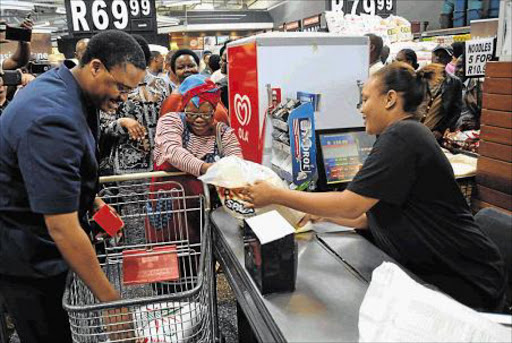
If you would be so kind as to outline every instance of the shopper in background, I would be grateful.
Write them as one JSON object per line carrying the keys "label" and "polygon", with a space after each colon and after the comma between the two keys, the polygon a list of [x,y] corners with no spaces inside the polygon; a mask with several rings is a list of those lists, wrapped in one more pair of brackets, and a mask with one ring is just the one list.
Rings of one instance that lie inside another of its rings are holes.
{"label": "shopper in background", "polygon": [[383,67],[384,65],[381,60],[381,58],[383,47],[383,41],[381,37],[371,33],[364,36],[369,37],[370,45],[370,63],[369,74],[370,76]]}
{"label": "shopper in background", "polygon": [[452,60],[446,66],[446,70],[449,74],[454,75],[457,67],[458,59],[464,54],[465,46],[465,42],[455,42],[451,44],[452,52],[453,50]]}
{"label": "shopper in background", "polygon": [[200,74],[201,74],[205,76],[210,76],[212,72],[211,71],[209,65],[209,60],[213,52],[206,50],[203,52],[203,56],[200,63],[200,67],[199,70]]}
{"label": "shopper in background", "polygon": [[9,101],[7,98],[7,86],[3,85],[0,85],[0,116],[1,118],[2,113],[9,103]]}
{"label": "shopper in background", "polygon": [[[184,80],[183,77],[187,77],[193,75],[198,74],[197,64],[194,62],[200,59],[190,50],[182,49],[184,50],[178,50],[173,56],[171,63],[171,67],[174,67],[177,75],[180,80]],[[188,104],[182,100],[184,100],[184,94],[180,92],[179,88],[174,90],[171,94],[163,103],[161,107],[160,116],[163,116],[171,112],[183,112]],[[229,123],[229,119],[228,110],[221,103],[217,103],[215,111],[215,120],[220,122]]]}
{"label": "shopper in background", "polygon": [[85,52],[87,45],[90,39],[88,38],[83,38],[78,41],[75,46],[74,58],[72,59],[67,59],[63,62],[65,66],[69,69],[71,69],[80,64],[79,60],[80,61],[82,57]]}
{"label": "shopper in background", "polygon": [[174,52],[169,51],[165,57],[164,62],[164,71],[162,77],[167,85],[168,86],[169,94],[173,92],[177,87],[179,83],[176,74],[172,71],[171,66],[171,62]]}
{"label": "shopper in background", "polygon": [[374,147],[355,178],[343,192],[309,193],[277,188],[265,182],[259,182],[243,191],[245,199],[257,207],[278,204],[323,217],[342,224],[358,228],[369,228],[378,247],[406,268],[426,282],[434,285],[455,299],[475,309],[487,311],[500,310],[504,304],[506,281],[503,261],[497,247],[478,227],[454,177],[452,167],[429,130],[418,122],[415,113],[417,108],[423,100],[428,81],[433,75],[424,71],[415,72],[409,65],[396,62],[373,74],[362,89],[363,101],[361,110],[365,123],[367,134],[378,135]]}
{"label": "shopper in background", "polygon": [[212,73],[211,78],[213,82],[218,84],[226,77],[227,73],[227,68],[228,64],[227,57],[227,41],[226,44],[221,48],[220,53],[221,58],[220,65],[220,69]]}
{"label": "shopper in background", "polygon": [[[24,66],[28,63],[30,57],[31,51],[31,43],[29,42],[19,41],[17,48],[14,54],[9,57],[4,59],[0,58],[0,75],[3,70],[14,70],[20,68]],[[25,18],[20,26],[25,29],[32,30],[33,25],[33,21],[29,18]],[[0,45],[5,42],[5,31],[0,31]],[[5,21],[0,21],[0,25],[6,25]]]}
{"label": "shopper in background", "polygon": [[156,77],[160,76],[163,71],[164,58],[160,52],[156,51],[151,51],[151,55],[150,62],[147,69],[150,74]]}
{"label": "shopper in background", "polygon": [[[133,92],[129,94],[126,102],[122,103],[114,115],[100,111],[101,130],[100,143],[100,175],[115,175],[142,172],[149,172],[153,170],[153,152],[155,131],[162,102],[168,95],[168,89],[164,79],[157,77],[153,77],[148,84],[142,83]],[[143,51],[148,64],[154,56],[150,51],[147,41],[141,35],[133,35]],[[150,73],[149,68],[145,73]]]}
{"label": "shopper in background", "polygon": [[432,63],[441,64],[445,66],[451,62],[453,58],[453,49],[451,46],[445,45],[437,45],[432,51]]}
{"label": "shopper in background", "polygon": [[[64,66],[50,70],[30,84],[15,97],[0,118],[0,261],[0,290],[9,312],[15,320],[16,329],[23,343],[58,342],[71,342],[68,317],[62,307],[62,297],[69,268],[73,269],[89,288],[97,299],[102,302],[120,300],[120,295],[109,282],[101,268],[86,232],[88,226],[86,213],[105,204],[99,199],[95,199],[97,182],[96,140],[98,131],[96,110],[101,109],[106,112],[114,112],[143,78],[146,66],[143,53],[135,40],[122,31],[106,31],[93,36],[79,65],[71,71]],[[108,330],[116,326],[107,326],[123,320],[117,329],[126,329],[126,335],[110,336],[112,340],[133,337],[132,318],[117,316],[120,312],[111,310],[112,317],[102,319]]]}
{"label": "shopper in background", "polygon": [[458,77],[448,74],[445,69],[445,65],[433,63],[422,68],[421,72],[433,74],[433,76],[429,81],[429,85],[425,101],[420,110],[422,117],[422,121],[434,134],[437,140],[441,142],[443,136],[447,130],[454,131],[456,122],[460,118],[462,103],[462,83]]}
{"label": "shopper in background", "polygon": [[465,56],[461,55],[458,59],[455,75],[460,78],[462,85],[462,105],[460,117],[455,126],[456,130],[464,131],[471,130],[480,130],[480,121],[482,106],[482,81],[478,78],[467,78],[465,75]]}
{"label": "shopper in background", "polygon": [[382,50],[381,57],[381,62],[385,65],[387,64],[387,60],[388,60],[390,54],[390,50],[389,46],[385,45]]}
{"label": "shopper in background", "polygon": [[180,49],[174,53],[172,57],[170,66],[173,73],[175,73],[178,79],[178,86],[188,77],[194,74],[198,74],[199,66],[200,61],[198,56],[192,50],[186,49]]}
{"label": "shopper in background", "polygon": [[184,112],[178,113],[168,113],[159,120],[155,140],[155,164],[158,169],[168,170],[172,167],[196,176],[204,174],[213,163],[222,157],[233,155],[242,157],[240,147],[234,131],[224,123],[215,120],[214,111],[220,101],[220,89],[210,80],[201,75],[193,75],[188,78],[180,85],[179,90],[183,96]]}
{"label": "shopper in background", "polygon": [[221,59],[220,55],[216,54],[212,54],[209,59],[209,67],[212,73],[212,74],[218,70],[220,69],[220,63]]}
{"label": "shopper in background", "polygon": [[419,66],[417,59],[417,56],[414,50],[410,49],[401,49],[396,56],[395,61],[399,62],[403,62],[408,64],[413,67],[414,70],[418,70]]}

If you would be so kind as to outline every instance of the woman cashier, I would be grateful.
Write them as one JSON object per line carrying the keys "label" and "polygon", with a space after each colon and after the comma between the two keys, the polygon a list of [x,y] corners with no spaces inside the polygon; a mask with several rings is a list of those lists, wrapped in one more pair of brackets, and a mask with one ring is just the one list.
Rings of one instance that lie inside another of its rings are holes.
{"label": "woman cashier", "polygon": [[279,204],[357,228],[369,228],[378,247],[425,281],[436,286],[441,290],[457,300],[475,309],[489,311],[500,311],[504,304],[506,283],[503,261],[497,248],[476,224],[468,206],[455,180],[451,165],[440,149],[430,130],[416,120],[414,113],[424,97],[428,75],[420,72],[416,73],[408,64],[394,63],[376,72],[368,81],[362,90],[363,102],[361,110],[365,123],[367,133],[378,136],[372,151],[359,172],[344,192],[307,193],[275,188],[263,181],[245,189],[245,199],[257,207],[273,204]]}

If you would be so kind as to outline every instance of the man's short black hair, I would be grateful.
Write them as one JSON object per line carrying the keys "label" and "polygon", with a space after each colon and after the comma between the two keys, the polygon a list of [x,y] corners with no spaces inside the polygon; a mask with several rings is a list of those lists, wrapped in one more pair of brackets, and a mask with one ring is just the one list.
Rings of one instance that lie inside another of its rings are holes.
{"label": "man's short black hair", "polygon": [[143,51],[136,40],[131,36],[124,32],[116,30],[109,30],[98,33],[92,37],[80,62],[81,67],[98,58],[105,66],[109,70],[115,66],[127,64],[132,64],[137,68],[143,70],[146,68],[146,62]]}
{"label": "man's short black hair", "polygon": [[145,57],[146,65],[150,65],[149,64],[151,57],[151,52],[148,44],[145,38],[140,35],[136,34],[133,34],[132,36],[137,42],[143,51]]}
{"label": "man's short black hair", "polygon": [[453,50],[453,55],[455,58],[459,58],[460,56],[464,54],[465,50],[465,42],[453,42],[451,46],[452,46]]}
{"label": "man's short black hair", "polygon": [[181,49],[176,51],[173,55],[171,59],[170,67],[174,74],[176,71],[176,61],[179,57],[184,55],[188,55],[192,56],[198,66],[199,66],[200,62],[200,60],[197,54],[191,50],[187,49]]}
{"label": "man's short black hair", "polygon": [[210,55],[213,53],[211,51],[207,50],[206,49],[203,53],[203,57],[206,55]]}
{"label": "man's short black hair", "polygon": [[227,47],[227,45],[233,41],[234,40],[229,40],[225,42],[223,46],[220,50],[219,56],[220,54],[221,58],[224,52]]}
{"label": "man's short black hair", "polygon": [[221,58],[220,55],[214,54],[212,54],[208,63],[211,70],[214,72],[220,69],[220,62]]}

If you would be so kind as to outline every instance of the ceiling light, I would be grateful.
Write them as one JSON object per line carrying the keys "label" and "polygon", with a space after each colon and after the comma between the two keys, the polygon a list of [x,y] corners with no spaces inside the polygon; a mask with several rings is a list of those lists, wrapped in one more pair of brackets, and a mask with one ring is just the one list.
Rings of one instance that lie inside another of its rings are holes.
{"label": "ceiling light", "polygon": [[162,1],[162,5],[166,7],[186,6],[200,4],[201,2],[201,0],[174,0],[176,1],[164,0],[166,1]]}
{"label": "ceiling light", "polygon": [[25,1],[24,1],[2,0],[1,7],[4,11],[6,9],[15,10],[26,11],[30,11],[34,10],[34,6],[32,2],[26,1]]}

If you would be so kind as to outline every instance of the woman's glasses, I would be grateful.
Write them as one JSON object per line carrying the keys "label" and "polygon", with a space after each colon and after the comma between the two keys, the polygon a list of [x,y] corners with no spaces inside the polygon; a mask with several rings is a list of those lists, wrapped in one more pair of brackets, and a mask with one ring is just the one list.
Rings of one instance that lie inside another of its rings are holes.
{"label": "woman's glasses", "polygon": [[201,118],[204,120],[209,120],[213,117],[214,113],[213,111],[211,112],[202,113],[200,112],[185,112],[186,115],[188,119],[193,120],[195,120],[200,117]]}

